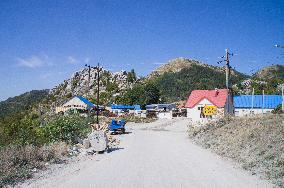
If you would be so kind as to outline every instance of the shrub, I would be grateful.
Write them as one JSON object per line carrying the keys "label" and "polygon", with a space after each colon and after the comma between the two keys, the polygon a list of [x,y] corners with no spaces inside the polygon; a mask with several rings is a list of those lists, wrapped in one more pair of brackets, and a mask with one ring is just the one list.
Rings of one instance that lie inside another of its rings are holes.
{"label": "shrub", "polygon": [[77,141],[77,138],[86,137],[89,132],[91,132],[91,129],[89,125],[93,120],[89,118],[82,117],[78,115],[74,114],[75,115],[66,116],[62,116],[49,123],[42,128],[44,137],[47,138],[47,142],[63,141],[69,143],[73,143]]}

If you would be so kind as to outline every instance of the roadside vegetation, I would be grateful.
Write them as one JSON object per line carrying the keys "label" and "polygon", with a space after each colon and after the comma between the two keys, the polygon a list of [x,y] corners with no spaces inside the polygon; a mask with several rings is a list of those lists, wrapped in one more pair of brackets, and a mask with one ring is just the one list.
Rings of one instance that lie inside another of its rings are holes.
{"label": "roadside vegetation", "polygon": [[[0,120],[0,187],[8,185],[14,185],[20,181],[31,177],[34,172],[46,168],[46,164],[64,162],[69,155],[68,149],[73,145],[78,143],[81,139],[86,138],[91,131],[91,124],[96,122],[96,118],[92,116],[88,117],[84,117],[77,114],[69,114],[68,116],[56,115],[50,116],[52,117],[42,116],[36,112],[23,111],[20,113],[15,113]],[[127,115],[118,119],[124,119],[128,122],[149,122],[154,121],[144,118],[139,118],[132,115]],[[100,123],[109,123],[112,118],[100,117]]]}
{"label": "roadside vegetation", "polygon": [[63,159],[67,154],[67,145],[63,142],[57,142],[59,143],[54,143],[42,146],[24,145],[26,146],[14,145],[10,145],[6,147],[0,149],[0,187],[4,187],[6,185],[14,185],[20,181],[31,177],[33,172],[37,172],[39,169],[43,169],[47,167],[51,163],[59,163],[64,162]]}
{"label": "roadside vegetation", "polygon": [[284,116],[279,114],[275,115],[269,115],[249,117],[222,119],[220,121],[214,122],[202,127],[189,127],[188,134],[195,142],[206,148],[208,148],[214,151],[219,155],[230,158],[236,161],[245,169],[251,171],[251,172],[271,181],[280,187],[284,187],[284,120]]}
{"label": "roadside vegetation", "polygon": [[42,122],[40,116],[34,113],[28,114],[19,113],[4,119],[0,123],[1,127],[0,132],[1,136],[0,141],[0,187],[7,185],[12,185],[21,180],[31,177],[32,173],[36,170],[45,168],[45,163],[63,162],[63,160],[68,153],[67,150],[69,145],[77,142],[79,138],[86,137],[91,130],[89,123],[95,122],[93,118],[86,118],[78,115],[62,116],[56,116],[46,122]]}

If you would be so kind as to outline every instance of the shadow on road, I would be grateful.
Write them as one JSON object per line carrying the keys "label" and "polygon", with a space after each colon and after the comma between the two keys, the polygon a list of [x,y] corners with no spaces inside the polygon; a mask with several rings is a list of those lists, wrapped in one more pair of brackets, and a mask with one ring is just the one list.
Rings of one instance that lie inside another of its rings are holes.
{"label": "shadow on road", "polygon": [[112,132],[111,135],[120,135],[127,134],[131,134],[133,132],[127,131],[123,133],[119,132]]}
{"label": "shadow on road", "polygon": [[114,148],[110,148],[108,149],[108,153],[119,150],[123,150],[125,148],[116,147]]}

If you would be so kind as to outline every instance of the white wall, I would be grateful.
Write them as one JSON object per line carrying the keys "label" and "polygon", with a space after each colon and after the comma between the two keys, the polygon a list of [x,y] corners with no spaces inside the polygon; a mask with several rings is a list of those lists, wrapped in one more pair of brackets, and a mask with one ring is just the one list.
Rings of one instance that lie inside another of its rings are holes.
{"label": "white wall", "polygon": [[[204,99],[197,104],[197,105],[192,108],[187,108],[187,117],[191,119],[192,123],[197,124],[204,124],[208,122],[210,120],[215,120],[219,118],[221,112],[217,115],[212,116],[212,119],[208,119],[207,117],[204,118],[200,117],[201,109],[197,109],[200,107],[204,107],[206,105],[211,105],[216,106],[214,105],[209,101],[206,99]],[[217,111],[220,111],[220,107],[219,109],[218,107]]]}
{"label": "white wall", "polygon": [[172,111],[168,112],[158,112],[158,118],[161,119],[172,119]]}
{"label": "white wall", "polygon": [[252,109],[246,108],[235,108],[235,116],[239,116],[240,117],[250,115],[258,114],[267,113],[272,113],[270,112],[274,109],[263,109],[263,110],[259,108]]}
{"label": "white wall", "polygon": [[76,97],[74,97],[74,98],[70,100],[63,105],[62,106],[60,109],[58,107],[57,111],[60,112],[59,110],[63,111],[64,112],[70,109],[80,109],[84,110],[87,109],[87,105],[78,98]]}

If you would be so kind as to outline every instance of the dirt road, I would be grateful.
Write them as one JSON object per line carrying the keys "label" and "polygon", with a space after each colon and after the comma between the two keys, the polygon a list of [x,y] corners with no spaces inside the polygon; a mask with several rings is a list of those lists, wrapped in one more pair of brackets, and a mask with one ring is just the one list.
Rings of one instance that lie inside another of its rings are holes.
{"label": "dirt road", "polygon": [[247,172],[240,169],[235,164],[193,144],[186,135],[186,130],[187,120],[179,120],[165,121],[154,122],[150,124],[138,125],[131,124],[127,130],[131,133],[120,136],[121,142],[120,146],[110,153],[92,156],[84,161],[78,163],[64,168],[52,174],[43,176],[34,181],[29,181],[19,187],[74,187],[119,188],[138,188],[143,187],[148,188],[152,187],[155,188],[159,187],[164,188],[183,187],[187,188],[212,187],[236,188],[265,187],[272,187],[272,185]]}

